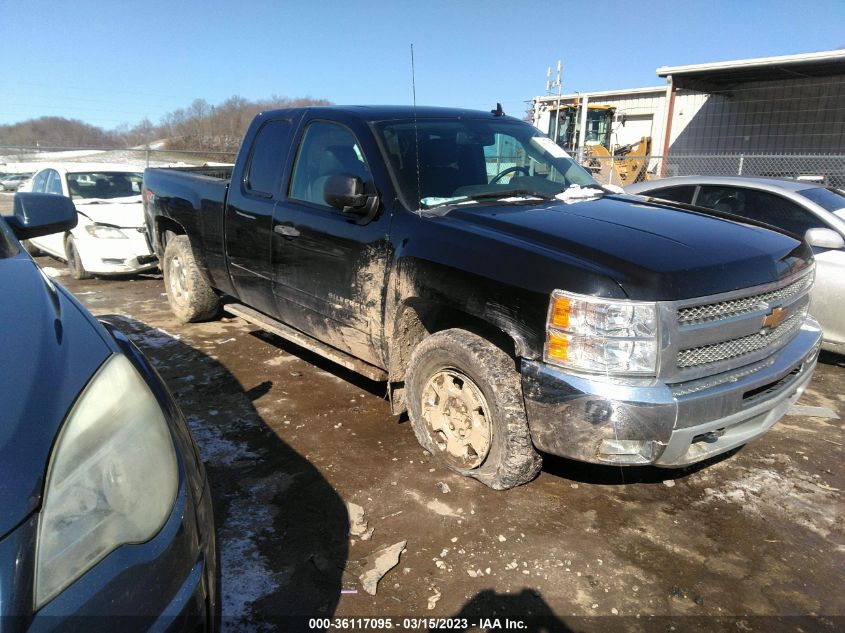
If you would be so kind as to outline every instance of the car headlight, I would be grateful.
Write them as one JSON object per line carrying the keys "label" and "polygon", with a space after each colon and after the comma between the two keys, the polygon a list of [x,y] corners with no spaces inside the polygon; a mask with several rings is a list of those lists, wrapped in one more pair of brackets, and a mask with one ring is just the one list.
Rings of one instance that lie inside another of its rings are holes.
{"label": "car headlight", "polygon": [[109,226],[97,224],[90,224],[85,226],[86,230],[91,236],[102,239],[129,239],[122,231],[117,228]]}
{"label": "car headlight", "polygon": [[657,370],[658,348],[658,323],[656,303],[610,300],[556,291],[552,294],[547,323],[547,340],[544,352],[544,360],[549,363],[592,373],[639,375],[655,375]]}
{"label": "car headlight", "polygon": [[66,419],[51,456],[38,528],[35,585],[35,609],[40,608],[108,554],[123,544],[146,542],[159,532],[171,512],[177,492],[178,476],[175,450],[165,417],[152,392],[127,358],[118,354],[107,360],[87,385]]}

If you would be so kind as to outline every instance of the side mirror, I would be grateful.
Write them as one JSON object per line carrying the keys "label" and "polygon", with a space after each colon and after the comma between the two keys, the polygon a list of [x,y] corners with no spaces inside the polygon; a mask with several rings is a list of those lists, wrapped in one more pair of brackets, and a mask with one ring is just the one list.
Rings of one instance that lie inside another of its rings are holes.
{"label": "side mirror", "polygon": [[806,231],[804,239],[811,247],[827,249],[840,249],[845,247],[845,241],[841,235],[832,229],[826,228],[813,228]]}
{"label": "side mirror", "polygon": [[346,212],[364,212],[368,197],[364,191],[364,182],[356,176],[345,174],[336,174],[328,177],[324,185],[323,193],[325,202],[331,206]]}
{"label": "side mirror", "polygon": [[20,240],[61,232],[72,229],[77,225],[78,217],[77,212],[72,200],[68,197],[52,194],[25,192],[19,192],[15,194],[13,215],[6,218],[8,224],[16,236]]}

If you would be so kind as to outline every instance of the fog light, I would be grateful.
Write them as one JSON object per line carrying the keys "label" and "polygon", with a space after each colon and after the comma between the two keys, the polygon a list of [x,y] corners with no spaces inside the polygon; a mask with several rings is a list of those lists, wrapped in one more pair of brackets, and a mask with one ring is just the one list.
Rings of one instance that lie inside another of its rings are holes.
{"label": "fog light", "polygon": [[653,445],[651,441],[647,440],[628,440],[604,439],[601,444],[599,450],[599,458],[604,461],[616,463],[647,463],[651,461],[653,456]]}

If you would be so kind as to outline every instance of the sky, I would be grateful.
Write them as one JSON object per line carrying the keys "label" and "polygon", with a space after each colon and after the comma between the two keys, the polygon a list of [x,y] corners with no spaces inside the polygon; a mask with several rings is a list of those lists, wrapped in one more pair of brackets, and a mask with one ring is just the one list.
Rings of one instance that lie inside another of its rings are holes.
{"label": "sky", "polygon": [[234,94],[251,100],[277,96],[324,98],[339,104],[410,104],[412,99],[410,44],[414,44],[417,104],[490,109],[500,101],[508,114],[522,116],[531,97],[545,93],[546,68],[563,60],[563,92],[581,92],[663,85],[654,70],[660,67],[845,48],[845,4],[844,0],[624,1],[459,1],[420,0],[391,2],[315,0],[294,2],[193,0],[87,1],[4,0],[0,18],[0,57],[4,70],[0,86],[0,125],[48,115],[73,118],[108,129],[137,123],[146,116],[156,124],[164,114],[187,106],[198,97],[216,105]]}

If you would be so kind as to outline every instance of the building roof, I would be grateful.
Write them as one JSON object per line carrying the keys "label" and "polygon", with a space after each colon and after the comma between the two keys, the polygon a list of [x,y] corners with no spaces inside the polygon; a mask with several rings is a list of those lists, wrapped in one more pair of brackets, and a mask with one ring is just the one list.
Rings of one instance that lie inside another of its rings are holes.
{"label": "building roof", "polygon": [[623,97],[631,95],[654,93],[664,94],[666,90],[665,86],[647,87],[615,90],[595,91],[586,91],[579,93],[562,94],[559,98],[557,95],[546,95],[534,97],[538,101],[555,103],[560,99],[560,101],[577,99],[584,96],[588,96],[591,99],[603,97],[612,97],[616,96]]}
{"label": "building roof", "polygon": [[679,66],[664,66],[655,70],[659,77],[671,76],[675,87],[711,92],[717,92],[729,89],[737,84],[754,81],[767,81],[800,77],[821,77],[837,75],[845,75],[845,48],[837,50],[710,63]]}

